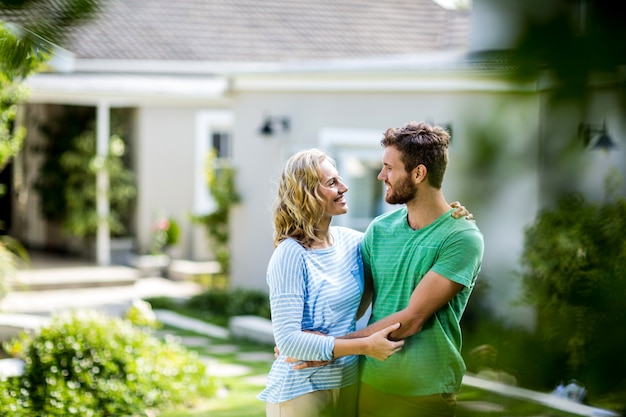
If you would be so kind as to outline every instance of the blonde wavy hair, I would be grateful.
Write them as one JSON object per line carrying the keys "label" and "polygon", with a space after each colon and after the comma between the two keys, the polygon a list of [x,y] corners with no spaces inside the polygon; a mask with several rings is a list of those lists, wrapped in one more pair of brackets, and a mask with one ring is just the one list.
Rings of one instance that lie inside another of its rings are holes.
{"label": "blonde wavy hair", "polygon": [[274,247],[287,238],[293,238],[306,248],[318,240],[316,227],[324,212],[323,200],[319,194],[318,187],[322,180],[321,163],[326,160],[335,165],[335,161],[323,151],[316,149],[309,149],[295,154],[288,160],[282,172],[279,183],[277,196],[274,205]]}

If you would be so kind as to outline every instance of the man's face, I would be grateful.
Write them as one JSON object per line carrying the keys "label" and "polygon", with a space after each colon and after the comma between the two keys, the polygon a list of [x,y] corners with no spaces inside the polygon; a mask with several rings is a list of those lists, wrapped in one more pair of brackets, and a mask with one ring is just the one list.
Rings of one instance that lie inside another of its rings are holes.
{"label": "man's face", "polygon": [[405,167],[401,159],[401,153],[393,146],[384,147],[382,162],[383,166],[378,176],[379,180],[383,181],[386,187],[385,201],[390,204],[405,204],[413,199],[417,193],[417,187],[410,175],[406,172]]}

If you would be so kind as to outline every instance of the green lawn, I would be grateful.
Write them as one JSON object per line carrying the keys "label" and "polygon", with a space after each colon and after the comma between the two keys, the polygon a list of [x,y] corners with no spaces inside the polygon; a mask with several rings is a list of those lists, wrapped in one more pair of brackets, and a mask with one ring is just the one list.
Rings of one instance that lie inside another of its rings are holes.
{"label": "green lawn", "polygon": [[[265,403],[255,398],[264,388],[264,376],[268,373],[271,366],[271,360],[241,360],[241,354],[252,353],[265,353],[271,357],[273,350],[273,346],[261,345],[244,341],[235,341],[218,339],[206,337],[207,346],[190,346],[189,349],[196,351],[203,356],[211,357],[213,361],[217,361],[221,367],[231,365],[246,368],[244,373],[233,376],[223,376],[215,377],[217,388],[217,395],[213,398],[205,400],[198,404],[192,409],[178,410],[162,413],[160,417],[265,417]],[[178,336],[199,336],[186,332],[167,329]],[[229,352],[228,348],[236,344],[237,352]],[[209,363],[209,371],[211,371],[211,363]]]}

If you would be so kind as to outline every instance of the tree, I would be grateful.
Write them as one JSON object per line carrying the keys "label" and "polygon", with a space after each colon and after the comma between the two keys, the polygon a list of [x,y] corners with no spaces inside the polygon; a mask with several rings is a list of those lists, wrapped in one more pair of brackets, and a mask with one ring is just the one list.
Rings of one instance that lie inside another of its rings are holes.
{"label": "tree", "polygon": [[0,0],[0,170],[4,169],[9,161],[19,152],[25,133],[23,128],[14,129],[14,122],[17,111],[17,106],[26,96],[21,83],[29,76],[43,69],[45,62],[49,60],[54,53],[55,43],[63,40],[67,32],[71,27],[84,21],[96,12],[97,0],[73,0],[60,2],[49,0]]}
{"label": "tree", "polygon": [[[54,42],[62,40],[68,29],[92,15],[96,11],[97,0],[74,0],[59,2],[48,0],[0,0],[0,171],[6,169],[7,165],[20,152],[26,132],[24,128],[14,126],[19,104],[25,99],[26,95],[22,82],[29,76],[41,70],[54,52]],[[0,236],[0,296],[4,295],[8,279],[15,271],[16,255],[26,259],[27,255],[22,246],[16,240],[6,236]],[[0,183],[0,198],[5,192],[6,186]],[[4,230],[3,219],[0,219],[0,231]],[[20,26],[6,22],[21,23]]]}

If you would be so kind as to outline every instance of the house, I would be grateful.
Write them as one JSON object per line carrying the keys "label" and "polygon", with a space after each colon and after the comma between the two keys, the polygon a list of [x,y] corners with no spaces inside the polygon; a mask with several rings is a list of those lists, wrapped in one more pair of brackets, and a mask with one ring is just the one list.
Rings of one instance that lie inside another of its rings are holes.
{"label": "house", "polygon": [[[489,286],[489,300],[496,314],[526,324],[532,313],[510,304],[519,294],[518,270],[524,230],[539,209],[551,205],[553,185],[562,183],[600,198],[601,182],[611,166],[626,172],[623,145],[611,152],[588,152],[576,177],[570,177],[569,167],[557,164],[560,139],[577,135],[581,122],[590,127],[602,121],[615,138],[624,138],[626,131],[615,88],[597,88],[590,93],[586,108],[552,108],[545,103],[550,85],[544,79],[513,83],[509,62],[486,59],[485,52],[511,48],[520,19],[516,11],[495,0],[474,0],[471,11],[448,10],[431,0],[363,1],[332,0],[255,2],[248,0],[106,1],[96,19],[73,31],[57,57],[56,70],[36,75],[27,81],[32,91],[23,118],[31,133],[13,171],[14,192],[11,233],[31,247],[46,247],[62,238],[40,215],[38,197],[32,190],[38,162],[29,145],[37,142],[37,124],[52,116],[56,105],[92,106],[98,115],[99,137],[106,139],[111,109],[127,109],[132,115],[132,133],[129,142],[139,193],[131,229],[140,251],[146,251],[156,210],[162,210],[182,224],[181,258],[203,260],[212,258],[202,229],[188,220],[191,213],[202,214],[212,209],[203,174],[206,153],[213,148],[237,170],[236,185],[242,201],[233,209],[231,224],[232,286],[265,289],[265,267],[273,249],[271,206],[279,171],[288,156],[302,148],[319,147],[332,153],[350,190],[347,194],[350,212],[334,221],[363,230],[372,218],[388,208],[382,200],[382,185],[375,179],[380,165],[379,139],[385,129],[417,118],[444,125],[452,131],[451,160],[443,192],[450,201],[459,200],[471,210],[485,236],[485,255],[482,278]],[[108,262],[108,238],[101,236],[99,259]],[[5,19],[23,19],[3,14]]]}

